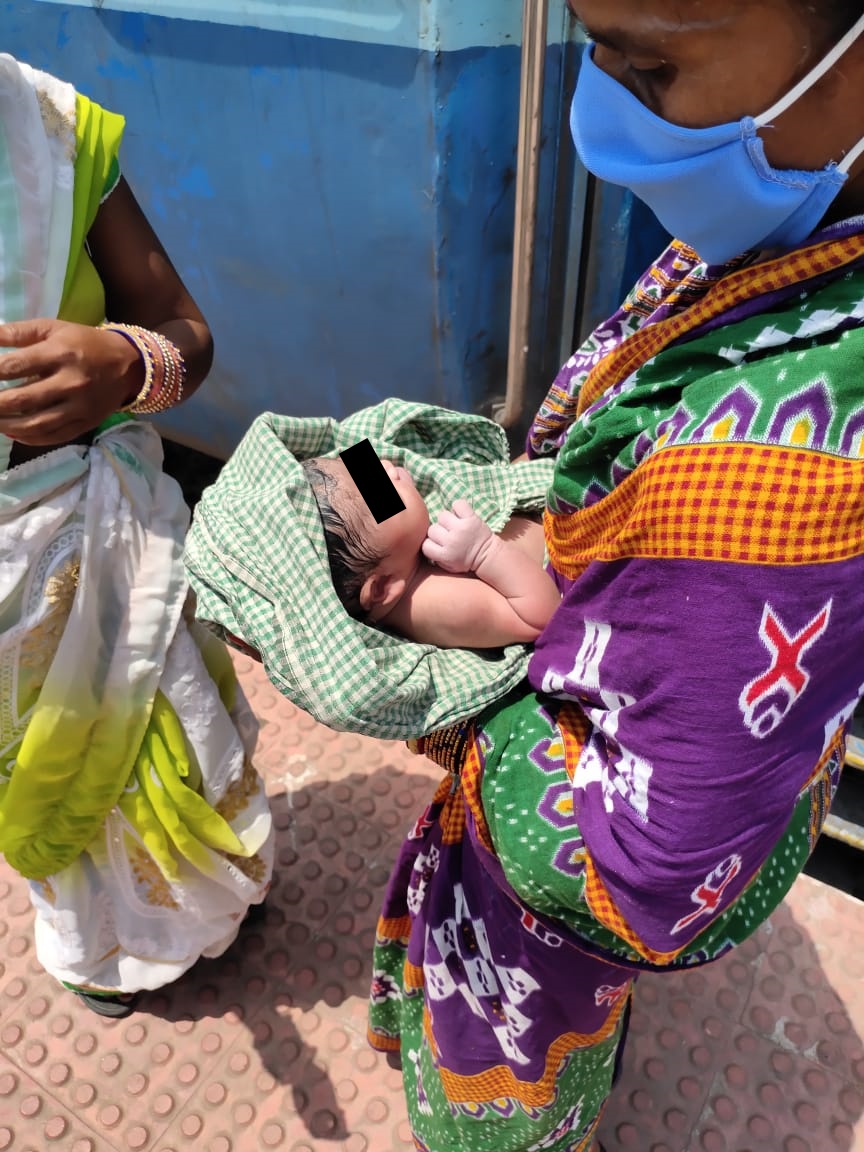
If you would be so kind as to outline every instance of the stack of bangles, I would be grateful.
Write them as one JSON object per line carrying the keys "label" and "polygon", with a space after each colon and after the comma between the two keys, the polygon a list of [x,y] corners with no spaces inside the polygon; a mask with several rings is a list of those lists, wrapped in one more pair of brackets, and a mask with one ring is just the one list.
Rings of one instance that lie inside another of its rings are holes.
{"label": "stack of bangles", "polygon": [[182,401],[185,378],[185,364],[179,349],[162,334],[133,325],[114,323],[105,323],[101,326],[104,330],[117,333],[123,336],[135,347],[142,359],[145,370],[144,384],[134,400],[120,410],[139,415],[152,415],[165,411]]}

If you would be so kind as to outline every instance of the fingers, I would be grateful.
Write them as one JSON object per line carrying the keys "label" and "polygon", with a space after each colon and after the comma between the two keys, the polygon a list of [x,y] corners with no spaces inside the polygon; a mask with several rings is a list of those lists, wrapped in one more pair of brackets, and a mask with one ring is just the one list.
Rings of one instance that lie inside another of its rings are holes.
{"label": "fingers", "polygon": [[61,356],[56,348],[47,343],[41,343],[22,349],[0,354],[0,381],[11,381],[33,377],[43,377],[55,371],[61,364]]}
{"label": "fingers", "polygon": [[50,412],[31,417],[5,420],[0,420],[0,433],[22,444],[32,447],[47,447],[67,443],[90,429],[91,423],[76,416],[69,406],[53,408]]}
{"label": "fingers", "polygon": [[444,510],[438,515],[437,523],[448,530],[454,530],[463,525],[466,520],[475,519],[476,514],[472,506],[465,499],[460,499],[454,502],[451,510]]}
{"label": "fingers", "polygon": [[435,564],[439,560],[442,554],[442,549],[438,543],[427,538],[421,546],[421,551],[426,558]]}
{"label": "fingers", "polygon": [[[0,390],[0,425],[24,417],[30,417],[48,410],[61,403],[63,396],[62,386],[53,378],[49,377],[2,390]],[[10,434],[4,428],[0,428],[6,436]]]}
{"label": "fingers", "polygon": [[0,324],[0,346],[20,348],[40,343],[48,338],[57,325],[59,321],[44,318]]}
{"label": "fingers", "polygon": [[0,325],[0,433],[21,443],[36,447],[63,443],[96,426],[108,415],[122,407],[129,392],[127,343],[115,335],[88,326],[47,320]]}
{"label": "fingers", "polygon": [[473,508],[469,502],[463,499],[455,500],[452,506],[452,513],[459,519],[473,518],[476,514]]}
{"label": "fingers", "polygon": [[449,530],[447,526],[440,523],[430,525],[428,530],[426,539],[439,547],[443,546],[447,542],[449,535]]}
{"label": "fingers", "polygon": [[23,444],[31,446],[48,446],[68,441],[87,427],[86,413],[82,414],[81,406],[73,393],[69,393],[55,377],[0,391],[0,433]]}

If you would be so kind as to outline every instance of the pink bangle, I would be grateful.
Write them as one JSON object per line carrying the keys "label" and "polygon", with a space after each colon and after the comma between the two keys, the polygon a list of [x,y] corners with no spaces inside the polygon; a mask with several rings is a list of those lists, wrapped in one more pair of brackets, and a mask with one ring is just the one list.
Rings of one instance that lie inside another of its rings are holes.
{"label": "pink bangle", "polygon": [[121,411],[142,415],[157,414],[181,403],[185,382],[185,363],[179,349],[162,334],[133,325],[106,323],[100,326],[105,330],[119,333],[136,348],[144,364],[145,374],[144,384],[133,401],[123,407]]}

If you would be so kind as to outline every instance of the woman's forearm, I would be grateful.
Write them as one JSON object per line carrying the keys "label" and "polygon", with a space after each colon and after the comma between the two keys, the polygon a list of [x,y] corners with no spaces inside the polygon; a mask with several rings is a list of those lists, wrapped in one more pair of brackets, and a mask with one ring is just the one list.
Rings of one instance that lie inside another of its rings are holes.
{"label": "woman's forearm", "polygon": [[154,330],[162,334],[177,347],[185,363],[184,399],[196,391],[209,372],[213,359],[213,342],[209,327],[203,320],[173,318],[155,326]]}

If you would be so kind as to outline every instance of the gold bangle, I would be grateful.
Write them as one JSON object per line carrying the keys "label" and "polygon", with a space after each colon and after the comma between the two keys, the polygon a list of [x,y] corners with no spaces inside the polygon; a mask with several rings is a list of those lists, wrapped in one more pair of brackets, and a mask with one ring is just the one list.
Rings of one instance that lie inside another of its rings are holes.
{"label": "gold bangle", "polygon": [[138,415],[155,415],[172,407],[182,400],[185,381],[185,363],[179,349],[162,334],[133,325],[106,322],[100,327],[124,336],[137,350],[145,366],[145,378],[143,386],[131,402],[122,407],[120,411]]}
{"label": "gold bangle", "polygon": [[145,373],[144,384],[134,399],[126,405],[120,408],[120,412],[131,412],[136,404],[148,397],[153,387],[155,367],[151,351],[140,337],[136,328],[129,325],[103,323],[100,328],[107,331],[114,332],[124,337],[137,351],[144,365]]}

